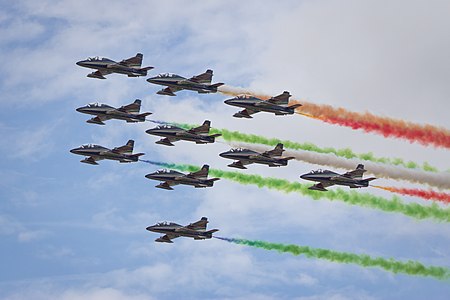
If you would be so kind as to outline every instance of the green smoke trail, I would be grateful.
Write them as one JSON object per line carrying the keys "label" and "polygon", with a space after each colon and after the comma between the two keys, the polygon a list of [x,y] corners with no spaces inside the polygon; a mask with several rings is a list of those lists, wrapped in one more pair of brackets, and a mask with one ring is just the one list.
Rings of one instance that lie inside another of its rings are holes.
{"label": "green smoke trail", "polygon": [[[283,143],[285,148],[296,150],[301,150],[315,152],[325,154],[335,154],[336,156],[348,159],[357,159],[379,163],[388,164],[398,166],[400,166],[411,169],[422,169],[425,171],[434,172],[438,172],[437,168],[432,166],[426,162],[421,165],[412,161],[405,161],[400,158],[395,158],[375,157],[372,152],[359,154],[355,153],[349,148],[337,149],[331,147],[321,148],[311,143],[299,143],[286,140],[282,140],[274,138],[267,138],[262,136],[251,134],[247,134],[236,131],[231,131],[224,129],[219,129],[211,128],[210,133],[213,134],[222,134],[221,138],[228,142],[241,142],[255,144],[261,144],[271,146],[275,146],[279,143]],[[189,129],[197,125],[183,124],[177,124],[175,125],[187,129]]]}
{"label": "green smoke trail", "polygon": [[[315,200],[326,199],[333,201],[340,201],[352,205],[356,205],[376,209],[387,212],[395,212],[403,214],[416,219],[424,219],[431,218],[439,221],[450,222],[450,208],[441,208],[435,202],[429,206],[425,206],[415,203],[404,203],[398,196],[393,196],[390,200],[385,198],[366,193],[361,193],[354,191],[345,191],[339,188],[333,189],[326,192],[316,191],[308,189],[309,185],[277,178],[265,177],[258,175],[253,175],[236,172],[210,169],[209,172],[210,176],[226,179],[245,185],[255,185],[261,188],[263,187],[287,193],[296,192],[303,195],[308,196]],[[179,170],[192,172],[197,171],[201,168],[196,166],[181,164],[154,163],[162,166]]]}
{"label": "green smoke trail", "polygon": [[428,276],[443,280],[450,278],[450,269],[444,267],[434,266],[424,266],[421,262],[409,260],[406,262],[398,261],[391,258],[388,259],[380,257],[373,258],[365,254],[356,254],[344,252],[339,252],[331,250],[290,244],[281,244],[255,240],[257,241],[242,239],[235,239],[216,237],[216,238],[237,244],[250,246],[270,250],[274,250],[285,253],[290,253],[297,256],[303,254],[309,258],[316,258],[341,263],[349,263],[356,264],[363,267],[379,267],[387,271],[395,273],[404,273],[409,275],[422,276]]}

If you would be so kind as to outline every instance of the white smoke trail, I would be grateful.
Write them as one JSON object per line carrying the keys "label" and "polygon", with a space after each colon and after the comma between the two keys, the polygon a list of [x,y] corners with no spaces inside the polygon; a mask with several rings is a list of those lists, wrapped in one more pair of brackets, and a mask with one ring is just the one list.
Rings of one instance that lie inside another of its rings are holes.
{"label": "white smoke trail", "polygon": [[[414,183],[424,184],[442,189],[450,189],[450,173],[429,172],[405,168],[396,166],[392,166],[366,161],[361,162],[360,160],[343,158],[332,154],[325,154],[307,151],[285,151],[282,156],[288,156],[295,157],[295,159],[313,164],[351,170],[355,168],[359,163],[363,163],[367,171],[377,177],[408,181]],[[249,149],[260,152],[266,151],[272,149],[270,147],[244,143],[236,143],[234,142],[229,144],[235,147],[240,147]]]}

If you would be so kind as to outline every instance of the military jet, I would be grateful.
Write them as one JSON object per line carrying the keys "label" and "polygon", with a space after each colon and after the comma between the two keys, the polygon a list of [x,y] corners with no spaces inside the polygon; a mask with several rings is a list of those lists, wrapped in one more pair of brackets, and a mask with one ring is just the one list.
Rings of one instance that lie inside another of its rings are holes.
{"label": "military jet", "polygon": [[147,67],[141,68],[143,56],[141,53],[137,53],[135,57],[133,57],[117,62],[107,58],[103,58],[95,57],[80,61],[75,64],[79,65],[79,66],[98,70],[87,75],[87,77],[101,79],[107,79],[103,76],[113,73],[118,73],[127,75],[128,77],[132,77],[147,76],[147,71],[153,69],[153,67]]}
{"label": "military jet", "polygon": [[203,217],[198,221],[185,226],[180,225],[175,223],[168,223],[166,222],[158,223],[152,226],[147,227],[146,230],[154,232],[166,234],[158,238],[154,241],[156,242],[173,243],[172,239],[178,238],[179,236],[193,238],[197,240],[211,239],[213,233],[219,231],[218,229],[214,229],[206,231],[208,221],[206,217]]}
{"label": "military jet", "polygon": [[294,159],[294,157],[282,157],[283,148],[283,144],[279,143],[273,150],[266,151],[262,153],[257,152],[252,150],[240,148],[235,149],[219,154],[222,157],[229,159],[238,160],[227,166],[242,169],[247,169],[245,166],[253,163],[264,164],[268,165],[270,167],[274,167],[287,166],[288,160]]}
{"label": "military jet", "polygon": [[322,191],[327,191],[326,187],[337,185],[349,186],[351,188],[369,187],[369,182],[375,179],[374,177],[362,179],[363,173],[368,171],[364,169],[364,164],[358,164],[356,169],[343,174],[339,174],[328,170],[319,170],[308,173],[300,176],[300,178],[307,180],[320,182],[312,186],[308,189]]}
{"label": "military jet", "polygon": [[214,143],[216,137],[221,136],[221,134],[217,134],[209,135],[210,125],[211,122],[209,120],[205,120],[203,125],[188,130],[180,128],[176,126],[170,125],[160,125],[152,129],[149,129],[145,132],[152,135],[166,137],[156,142],[156,143],[168,146],[174,146],[172,142],[183,140],[195,142],[197,144],[201,144]]}
{"label": "military jet", "polygon": [[147,116],[153,114],[149,112],[139,114],[141,104],[141,100],[137,99],[132,103],[119,108],[115,108],[111,106],[105,104],[93,103],[87,105],[76,109],[76,111],[83,113],[97,116],[85,122],[95,124],[101,125],[105,125],[104,121],[111,119],[115,119],[124,120],[129,123],[140,122],[144,122],[146,117]]}
{"label": "military jet", "polygon": [[290,93],[286,91],[277,96],[271,98],[267,100],[260,99],[256,97],[249,95],[240,95],[235,97],[231,99],[225,100],[224,103],[233,106],[242,107],[245,109],[233,115],[233,117],[240,118],[252,118],[251,114],[252,115],[259,112],[266,112],[273,113],[276,115],[283,115],[294,114],[296,108],[300,107],[302,104],[295,104],[287,106],[289,101]]}
{"label": "military jet", "polygon": [[210,84],[213,76],[213,70],[207,70],[206,72],[188,79],[179,75],[167,73],[158,75],[154,77],[147,79],[148,82],[160,85],[167,86],[167,87],[157,92],[157,94],[164,95],[172,96],[176,96],[175,92],[182,90],[189,90],[196,91],[199,93],[216,93],[218,87],[224,85],[223,83]]}
{"label": "military jet", "polygon": [[137,162],[140,156],[144,155],[144,153],[140,153],[132,154],[134,146],[134,140],[129,140],[126,145],[118,147],[111,149],[98,145],[89,144],[80,146],[80,147],[70,150],[71,153],[80,155],[89,156],[79,162],[90,164],[93,165],[98,165],[97,161],[105,159],[116,160],[122,163]]}
{"label": "military jet", "polygon": [[201,170],[187,174],[182,173],[174,170],[159,170],[153,173],[147,174],[145,177],[149,179],[158,180],[163,182],[155,187],[168,190],[173,190],[172,186],[180,184],[185,185],[191,185],[197,188],[201,188],[212,187],[215,181],[219,180],[221,178],[214,178],[208,179],[209,166],[204,164]]}

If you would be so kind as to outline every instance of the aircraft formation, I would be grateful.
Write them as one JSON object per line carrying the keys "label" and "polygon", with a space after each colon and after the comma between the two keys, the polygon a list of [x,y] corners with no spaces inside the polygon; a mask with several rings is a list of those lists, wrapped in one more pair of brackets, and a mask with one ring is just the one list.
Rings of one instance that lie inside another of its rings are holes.
{"label": "aircraft formation", "polygon": [[[242,110],[234,114],[233,117],[250,119],[255,114],[261,112],[271,113],[275,115],[292,115],[301,104],[289,105],[290,92],[284,92],[267,100],[260,99],[251,95],[240,95],[224,101],[225,104],[242,108]],[[170,96],[176,96],[176,92],[183,90],[195,91],[200,94],[215,93],[224,83],[212,83],[213,71],[209,69],[204,73],[188,78],[176,74],[164,73],[147,79],[148,83],[166,86],[156,94]],[[141,100],[137,99],[135,101],[117,108],[107,104],[92,103],[76,109],[78,112],[95,116],[85,122],[92,124],[105,125],[105,121],[113,119],[134,123],[147,121],[146,117],[152,114],[151,112],[140,112],[141,106]],[[154,67],[141,67],[143,58],[142,53],[138,53],[133,57],[117,62],[111,59],[95,57],[77,62],[79,66],[97,70],[87,75],[88,78],[106,79],[106,75],[114,73],[135,77],[147,76],[147,72]],[[210,134],[211,121],[205,120],[201,126],[186,129],[173,125],[165,124],[146,130],[147,134],[163,138],[154,143],[167,146],[174,146],[173,142],[182,141],[193,142],[197,144],[206,144],[213,143],[221,134]],[[285,166],[295,157],[286,157],[282,155],[284,151],[283,144],[279,142],[274,149],[263,152],[240,148],[229,150],[218,155],[223,158],[233,160],[227,167],[242,169],[247,169],[246,165],[255,164],[262,164],[271,167],[280,167]],[[70,150],[69,152],[86,157],[79,162],[95,165],[101,160],[114,160],[124,163],[138,162],[144,153],[133,153],[134,147],[134,141],[130,140],[124,145],[110,149],[104,146],[89,144]],[[175,170],[158,170],[144,176],[151,180],[162,181],[155,187],[172,191],[175,185],[188,185],[197,188],[213,187],[214,182],[221,178],[208,178],[209,165],[205,164],[200,170],[186,174]],[[341,185],[356,188],[368,187],[373,177],[365,179],[361,178],[365,170],[363,164],[359,164],[355,170],[340,174],[327,170],[320,170],[301,175],[301,179],[319,182],[309,188],[313,190],[327,191],[327,187],[334,185]],[[205,216],[198,221],[185,226],[174,223],[163,222],[147,227],[148,231],[165,234],[154,241],[158,242],[173,243],[172,240],[178,237],[189,237],[197,240],[210,239],[218,229],[206,230],[208,220]]]}

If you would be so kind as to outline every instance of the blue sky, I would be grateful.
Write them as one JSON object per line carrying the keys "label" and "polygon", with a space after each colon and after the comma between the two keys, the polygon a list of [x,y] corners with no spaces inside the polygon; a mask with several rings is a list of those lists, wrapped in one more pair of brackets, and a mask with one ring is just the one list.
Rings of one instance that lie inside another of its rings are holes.
{"label": "blue sky", "polygon": [[[406,260],[413,259],[432,265],[449,266],[450,231],[448,225],[429,220],[419,221],[400,215],[272,191],[221,180],[211,189],[196,189],[181,186],[172,191],[159,190],[144,176],[157,168],[143,163],[124,164],[108,161],[92,166],[79,163],[80,157],[70,154],[69,150],[87,142],[114,148],[134,138],[136,152],[146,152],[145,159],[201,165],[207,163],[216,168],[226,169],[228,162],[217,155],[231,147],[223,143],[202,145],[180,142],[174,148],[155,145],[156,138],[144,133],[152,124],[128,124],[112,120],[102,127],[85,123],[88,117],[76,112],[75,108],[96,101],[119,106],[138,98],[143,100],[142,110],[153,112],[152,119],[196,124],[210,118],[213,126],[337,148],[349,147],[356,152],[373,151],[377,156],[398,157],[419,162],[427,161],[443,170],[450,169],[449,152],[325,124],[298,116],[277,117],[261,114],[249,121],[232,118],[235,109],[222,103],[228,97],[220,94],[202,95],[180,91],[175,98],[156,95],[159,87],[151,85],[143,79],[111,74],[106,81],[87,78],[88,70],[75,65],[76,61],[97,55],[119,60],[140,52],[144,54],[143,65],[155,66],[148,76],[168,71],[189,77],[213,68],[215,81],[276,95],[287,89],[295,98],[450,128],[449,112],[450,42],[448,35],[448,2],[392,1],[323,1],[274,2],[203,1],[38,1],[3,2],[0,8],[0,102],[1,165],[0,198],[0,299],[215,299],[445,299],[450,291],[448,283],[426,278],[392,274],[378,269],[339,264],[244,247],[217,240],[199,241],[179,239],[173,244],[153,243],[157,235],[146,231],[146,227],[160,221],[188,223],[207,215],[211,228],[220,228],[219,235],[297,244]],[[318,167],[292,160],[286,168],[251,167],[244,172],[297,180],[299,175]],[[379,179],[380,183],[412,186],[407,183]],[[427,204],[419,199],[404,197],[405,201]],[[386,192],[369,190],[379,195],[390,197]]]}

